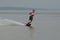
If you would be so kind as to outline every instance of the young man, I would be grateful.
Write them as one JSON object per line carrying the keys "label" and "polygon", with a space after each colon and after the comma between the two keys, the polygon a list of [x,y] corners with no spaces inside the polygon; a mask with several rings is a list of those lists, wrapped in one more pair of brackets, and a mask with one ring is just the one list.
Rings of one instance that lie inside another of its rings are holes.
{"label": "young man", "polygon": [[29,19],[27,24],[25,25],[27,26],[31,26],[31,22],[33,21],[33,17],[35,14],[35,10],[31,10],[33,11],[29,13]]}

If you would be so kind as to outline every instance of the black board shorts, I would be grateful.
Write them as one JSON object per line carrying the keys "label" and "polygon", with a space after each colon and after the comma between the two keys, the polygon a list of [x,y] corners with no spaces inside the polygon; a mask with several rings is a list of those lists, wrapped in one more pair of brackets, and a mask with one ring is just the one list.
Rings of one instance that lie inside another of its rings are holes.
{"label": "black board shorts", "polygon": [[33,16],[29,16],[29,20],[33,21],[31,20],[33,20]]}

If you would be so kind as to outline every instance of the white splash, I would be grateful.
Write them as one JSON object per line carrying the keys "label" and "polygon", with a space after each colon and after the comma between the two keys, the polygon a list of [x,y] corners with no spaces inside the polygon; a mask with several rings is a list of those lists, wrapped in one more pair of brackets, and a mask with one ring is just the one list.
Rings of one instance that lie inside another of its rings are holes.
{"label": "white splash", "polygon": [[6,19],[0,19],[0,25],[6,25],[13,24],[22,25],[26,25],[24,24],[23,23],[12,20]]}

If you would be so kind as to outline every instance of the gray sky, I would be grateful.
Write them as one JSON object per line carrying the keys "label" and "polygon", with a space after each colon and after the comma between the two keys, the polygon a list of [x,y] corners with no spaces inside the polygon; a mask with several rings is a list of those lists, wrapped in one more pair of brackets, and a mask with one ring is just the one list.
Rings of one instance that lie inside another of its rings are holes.
{"label": "gray sky", "polygon": [[4,6],[8,6],[17,7],[26,7],[39,8],[60,8],[60,0],[0,0],[0,7]]}

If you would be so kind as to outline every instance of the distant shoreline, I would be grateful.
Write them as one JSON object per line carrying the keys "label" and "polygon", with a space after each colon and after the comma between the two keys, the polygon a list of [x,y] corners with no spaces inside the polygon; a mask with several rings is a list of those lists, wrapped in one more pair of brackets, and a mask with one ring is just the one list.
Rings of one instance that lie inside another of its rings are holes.
{"label": "distant shoreline", "polygon": [[[32,10],[0,10],[0,12],[30,12]],[[60,11],[56,10],[58,11],[47,11],[41,10],[37,10],[35,11],[39,13],[44,12],[60,12]]]}
{"label": "distant shoreline", "polygon": [[[27,14],[31,11],[27,11],[15,10],[0,10],[0,14]],[[36,11],[36,14],[60,14],[60,11],[56,11],[58,12],[54,11],[55,12],[51,11]]]}

